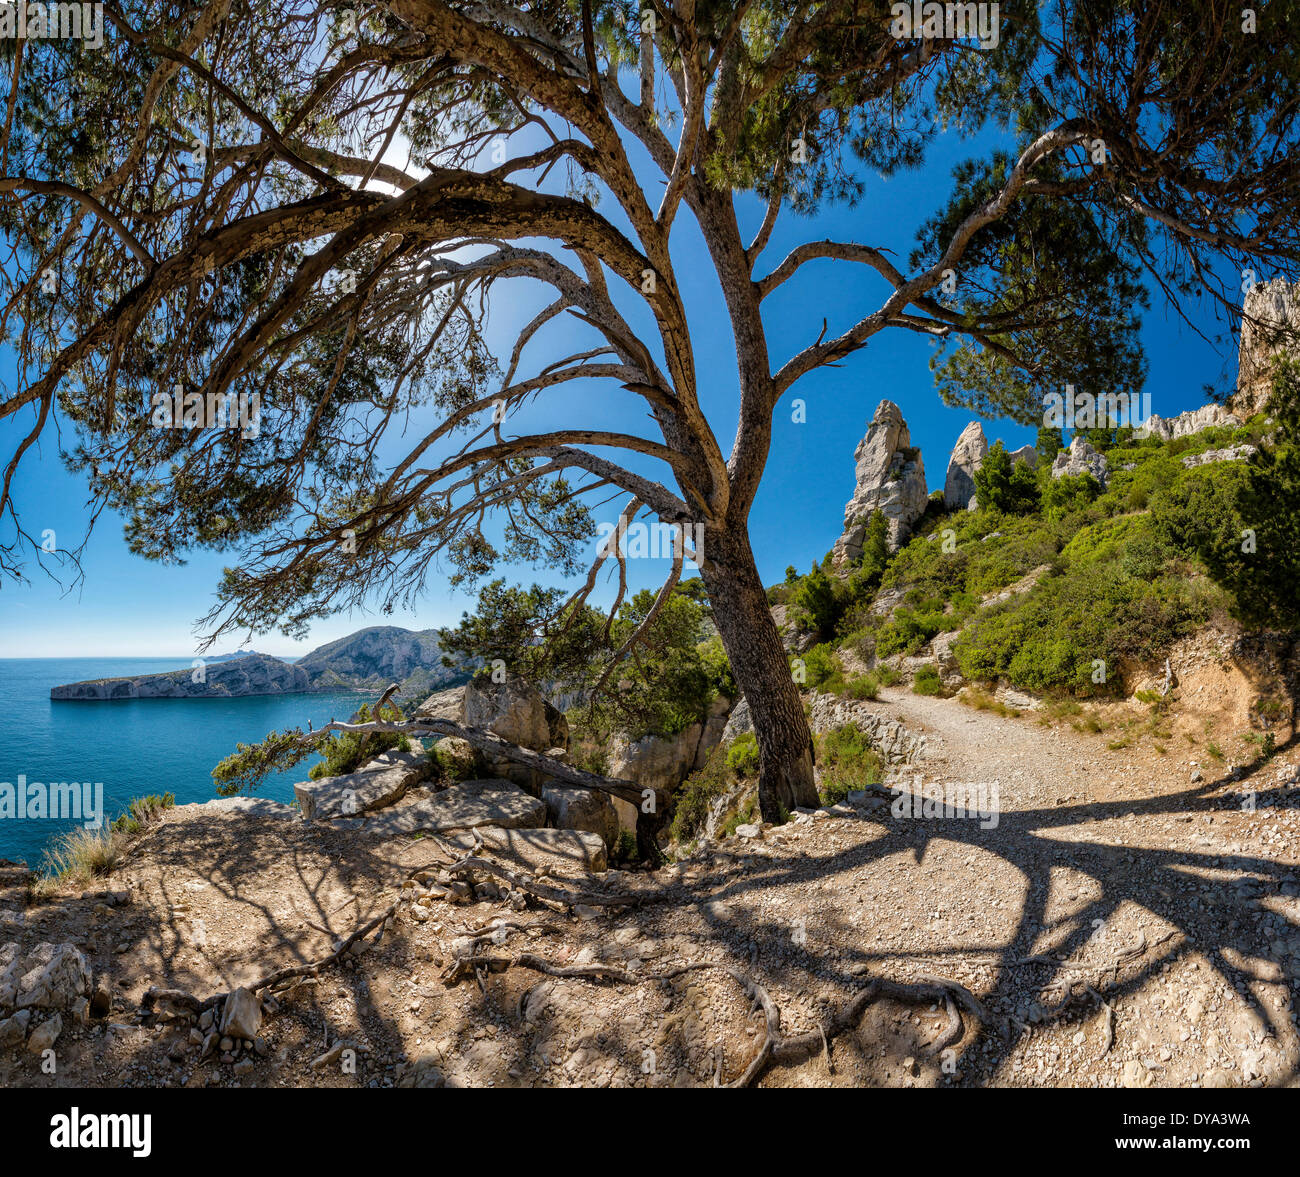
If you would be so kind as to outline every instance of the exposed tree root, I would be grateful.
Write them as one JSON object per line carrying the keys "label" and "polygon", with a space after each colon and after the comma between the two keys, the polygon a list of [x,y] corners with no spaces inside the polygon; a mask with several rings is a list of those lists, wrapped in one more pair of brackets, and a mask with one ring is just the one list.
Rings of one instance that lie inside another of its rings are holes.
{"label": "exposed tree root", "polygon": [[856,1028],[868,1006],[882,998],[912,1003],[944,1003],[949,1022],[929,1049],[937,1054],[965,1038],[966,1027],[957,1005],[965,1009],[977,1025],[990,1025],[994,1020],[979,1000],[966,987],[945,978],[927,977],[911,984],[875,978],[834,1013],[828,1022],[802,1034],[787,1037],[782,1034],[780,1009],[762,985],[722,962],[693,962],[661,973],[632,973],[612,963],[566,966],[531,953],[492,955],[471,953],[450,962],[441,977],[449,987],[470,976],[482,977],[482,970],[500,973],[519,967],[554,977],[636,985],[670,981],[695,970],[722,969],[738,984],[764,1018],[765,1034],[758,1051],[737,1078],[726,1084],[720,1084],[720,1067],[714,1085],[735,1088],[751,1086],[773,1062],[796,1064],[821,1051],[830,1059],[830,1044],[836,1037]]}

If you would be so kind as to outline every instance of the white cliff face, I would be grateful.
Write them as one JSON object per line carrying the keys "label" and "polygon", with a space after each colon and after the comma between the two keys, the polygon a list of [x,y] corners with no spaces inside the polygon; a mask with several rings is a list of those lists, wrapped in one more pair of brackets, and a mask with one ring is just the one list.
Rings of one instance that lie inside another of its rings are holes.
{"label": "white cliff face", "polygon": [[944,494],[945,507],[949,510],[974,509],[976,488],[973,476],[981,465],[988,451],[988,444],[980,422],[976,421],[969,424],[959,437],[950,457],[945,481]]}
{"label": "white cliff face", "polygon": [[912,527],[925,511],[928,497],[921,453],[910,445],[910,434],[900,408],[886,399],[880,403],[865,436],[856,449],[856,489],[845,509],[844,531],[834,547],[833,564],[838,567],[860,558],[867,524],[875,511],[880,510],[887,521],[889,547],[895,550],[909,536]]}
{"label": "white cliff face", "polygon": [[1210,404],[1196,410],[1192,410],[1167,419],[1152,413],[1145,424],[1151,436],[1164,440],[1192,435],[1210,427],[1241,424],[1240,418],[1218,404]]}
{"label": "white cliff face", "polygon": [[1283,278],[1258,284],[1245,296],[1239,351],[1239,369],[1236,395],[1233,400],[1233,408],[1243,419],[1262,411],[1270,393],[1273,361],[1281,351],[1296,351],[1300,338],[1300,285],[1292,285]]}

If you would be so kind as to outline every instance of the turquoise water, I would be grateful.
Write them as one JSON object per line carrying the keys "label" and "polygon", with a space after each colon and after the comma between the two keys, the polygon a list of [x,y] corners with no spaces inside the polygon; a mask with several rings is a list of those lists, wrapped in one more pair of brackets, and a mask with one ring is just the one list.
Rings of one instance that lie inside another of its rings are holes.
{"label": "turquoise water", "polygon": [[[103,782],[106,817],[117,816],[132,797],[173,792],[178,804],[213,799],[216,795],[210,773],[213,765],[235,750],[236,742],[255,743],[271,731],[306,725],[309,719],[318,727],[332,718],[347,719],[368,696],[355,694],[257,696],[231,699],[131,700],[116,702],[52,702],[48,697],[51,686],[89,679],[160,672],[190,667],[189,659],[102,658],[0,659],[0,782],[17,783],[20,774],[30,782]],[[0,856],[37,865],[50,838],[76,821],[0,819]],[[311,757],[291,771],[267,778],[257,793],[281,801],[291,800],[293,781],[303,780],[318,757]]]}

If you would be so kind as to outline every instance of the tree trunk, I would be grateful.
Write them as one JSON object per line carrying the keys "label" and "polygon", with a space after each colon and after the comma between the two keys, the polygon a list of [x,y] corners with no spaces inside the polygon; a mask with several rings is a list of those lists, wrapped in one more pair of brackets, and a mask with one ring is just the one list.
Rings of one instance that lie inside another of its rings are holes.
{"label": "tree trunk", "polygon": [[720,636],[736,680],[749,704],[760,753],[759,803],[763,821],[783,821],[796,806],[814,807],[819,801],[813,775],[812,739],[803,706],[746,537],[710,531],[705,532],[700,567]]}

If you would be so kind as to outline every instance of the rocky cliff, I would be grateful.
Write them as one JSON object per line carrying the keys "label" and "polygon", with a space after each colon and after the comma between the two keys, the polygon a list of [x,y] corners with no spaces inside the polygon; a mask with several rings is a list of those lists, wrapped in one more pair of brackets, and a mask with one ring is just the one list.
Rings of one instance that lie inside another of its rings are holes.
{"label": "rocky cliff", "polygon": [[1245,296],[1239,350],[1238,390],[1231,404],[1239,416],[1246,418],[1262,410],[1271,390],[1273,361],[1281,350],[1295,351],[1300,340],[1300,286],[1290,284],[1282,278],[1253,286]]}

